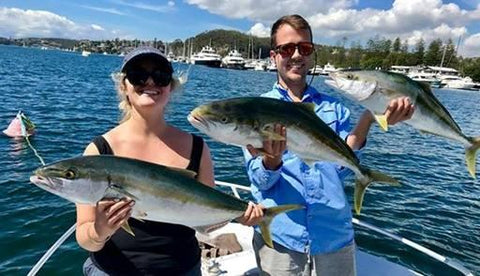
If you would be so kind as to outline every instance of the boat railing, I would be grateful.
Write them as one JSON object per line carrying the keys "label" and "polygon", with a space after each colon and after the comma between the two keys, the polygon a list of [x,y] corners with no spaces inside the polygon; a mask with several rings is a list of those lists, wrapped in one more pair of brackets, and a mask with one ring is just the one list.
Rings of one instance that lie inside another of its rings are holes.
{"label": "boat railing", "polygon": [[[384,230],[366,222],[361,221],[356,218],[352,218],[353,224],[363,227],[383,235],[389,237],[406,245],[411,248],[412,248],[441,262],[458,271],[464,275],[473,276],[473,273],[468,269],[458,262],[435,252],[419,244],[388,231]],[[51,256],[60,246],[75,230],[75,223],[52,245],[29,272],[27,276],[34,276],[43,266]],[[216,185],[229,188],[235,197],[240,198],[239,190],[250,192],[250,187],[232,183],[215,180]]]}

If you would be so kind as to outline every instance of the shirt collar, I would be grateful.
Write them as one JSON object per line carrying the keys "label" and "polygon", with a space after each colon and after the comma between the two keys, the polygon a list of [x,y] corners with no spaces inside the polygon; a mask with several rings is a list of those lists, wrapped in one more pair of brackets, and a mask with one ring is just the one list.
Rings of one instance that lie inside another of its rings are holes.
{"label": "shirt collar", "polygon": [[[302,98],[302,102],[312,102],[318,99],[319,100],[321,96],[321,95],[316,89],[309,85],[307,85],[307,87],[304,93]],[[288,93],[288,91],[277,82],[276,82],[273,87],[276,90],[281,94],[282,98],[289,101],[293,101],[293,100]]]}

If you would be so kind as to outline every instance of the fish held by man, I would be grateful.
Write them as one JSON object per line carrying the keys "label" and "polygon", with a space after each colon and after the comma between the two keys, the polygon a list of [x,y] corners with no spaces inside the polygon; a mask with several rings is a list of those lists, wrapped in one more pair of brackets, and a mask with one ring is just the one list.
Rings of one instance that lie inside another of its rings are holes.
{"label": "fish held by man", "polygon": [[286,138],[274,132],[274,124],[281,124],[287,128],[287,149],[293,152],[307,164],[311,165],[318,161],[326,161],[350,168],[356,175],[354,198],[354,205],[356,213],[360,213],[365,190],[371,182],[383,182],[398,185],[396,180],[380,172],[368,169],[360,164],[358,159],[349,146],[326,124],[316,115],[311,104],[305,103],[294,103],[263,97],[242,97],[216,101],[199,106],[192,111],[188,117],[189,122],[202,132],[216,140],[224,143],[243,147],[249,144],[256,148],[261,152],[264,140],[282,140]]}
{"label": "fish held by man", "polygon": [[400,97],[408,97],[415,107],[415,111],[410,119],[404,122],[408,124],[423,133],[428,133],[457,141],[463,144],[465,148],[465,158],[469,173],[474,178],[476,178],[476,153],[480,146],[480,137],[470,137],[463,134],[460,128],[448,111],[435,96],[427,83],[419,82],[413,80],[406,76],[396,73],[381,71],[340,71],[329,74],[333,80],[326,83],[338,89],[348,97],[356,101],[372,112],[380,126],[386,131],[388,126],[386,119],[383,115],[388,105],[391,100]]}
{"label": "fish held by man", "polygon": [[[186,225],[195,229],[200,232],[207,233],[243,215],[249,203],[205,185],[194,179],[195,173],[187,170],[173,168],[129,158],[104,155],[78,157],[64,160],[43,166],[37,169],[30,178],[31,182],[45,190],[75,203],[94,205],[103,198],[133,198],[135,202],[131,217],[141,220],[147,220]],[[266,244],[272,245],[269,227],[271,221],[277,214],[303,208],[301,205],[283,205],[264,209],[264,220],[259,223]],[[123,226],[127,233],[129,228],[128,224]]]}

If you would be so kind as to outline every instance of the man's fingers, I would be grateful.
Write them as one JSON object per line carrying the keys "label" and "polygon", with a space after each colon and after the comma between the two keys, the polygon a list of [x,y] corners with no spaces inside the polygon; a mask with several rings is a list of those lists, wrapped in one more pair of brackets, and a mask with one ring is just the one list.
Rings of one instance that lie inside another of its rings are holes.
{"label": "man's fingers", "polygon": [[252,156],[255,157],[259,155],[259,153],[257,149],[252,146],[253,145],[248,144],[247,147],[247,149]]}

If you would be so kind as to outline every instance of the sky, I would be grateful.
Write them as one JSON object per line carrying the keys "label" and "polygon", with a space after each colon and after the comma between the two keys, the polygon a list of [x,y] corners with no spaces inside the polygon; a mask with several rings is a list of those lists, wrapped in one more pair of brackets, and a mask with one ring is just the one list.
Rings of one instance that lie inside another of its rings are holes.
{"label": "sky", "polygon": [[398,0],[392,1],[384,0],[206,0],[151,1],[147,0],[72,0],[66,1],[38,0],[0,0],[0,37],[20,38],[25,37],[49,37],[100,40],[118,38],[122,39],[159,40],[168,42],[177,39],[185,39],[206,31],[217,29],[235,30],[262,37],[268,37],[271,26],[275,20],[284,15],[297,13],[305,17],[312,27],[314,39],[316,44],[338,45],[344,41],[347,48],[353,42],[365,44],[367,40],[376,36],[391,39],[399,37],[413,46],[421,37],[428,43],[437,38],[447,41],[450,37],[454,43],[461,42],[458,48],[460,54],[467,57],[480,56],[480,0]]}

